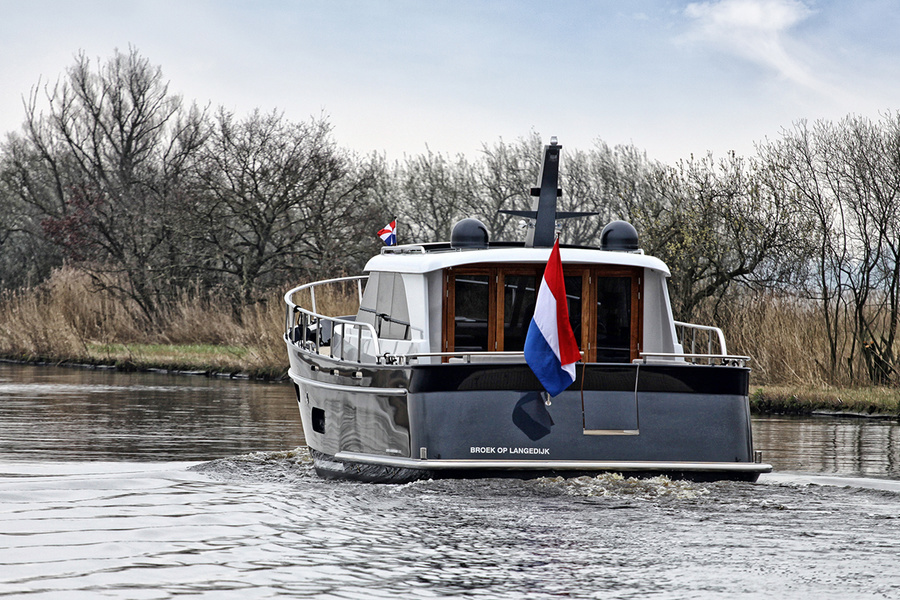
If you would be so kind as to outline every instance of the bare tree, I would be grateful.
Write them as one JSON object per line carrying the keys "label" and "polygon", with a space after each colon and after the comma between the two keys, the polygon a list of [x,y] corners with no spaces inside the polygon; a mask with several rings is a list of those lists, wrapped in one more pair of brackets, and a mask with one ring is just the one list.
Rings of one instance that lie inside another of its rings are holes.
{"label": "bare tree", "polygon": [[676,167],[661,168],[652,175],[650,210],[633,210],[638,217],[636,225],[644,232],[644,248],[667,263],[672,271],[672,294],[674,309],[681,319],[691,319],[698,305],[710,298],[719,302],[734,284],[757,286],[784,282],[792,275],[790,268],[806,248],[797,234],[797,223],[788,198],[760,185],[759,164],[731,154],[725,160],[715,161],[712,156],[680,162]]}
{"label": "bare tree", "polygon": [[597,140],[593,148],[588,151],[570,150],[565,153],[562,178],[565,196],[563,202],[566,210],[598,213],[597,217],[576,219],[564,222],[563,234],[569,243],[586,245],[599,244],[601,232],[611,220],[622,219],[638,224],[648,221],[647,214],[656,214],[659,203],[650,184],[660,167],[657,163],[649,161],[644,153],[631,146],[618,146],[611,148],[601,140]]}
{"label": "bare tree", "polygon": [[203,115],[195,109],[184,110],[179,97],[170,95],[160,70],[132,49],[127,53],[116,52],[112,58],[95,69],[82,52],[63,80],[43,90],[48,112],[40,110],[41,90],[34,88],[26,104],[25,134],[12,143],[10,171],[18,197],[40,215],[45,235],[63,249],[67,258],[93,273],[98,283],[134,299],[148,317],[153,317],[177,275],[178,245],[173,236],[172,214],[180,198],[183,175],[204,137]]}
{"label": "bare tree", "polygon": [[842,183],[833,164],[836,156],[829,139],[834,136],[828,123],[820,122],[811,127],[806,121],[798,121],[792,130],[785,130],[780,139],[761,144],[758,148],[760,159],[766,166],[768,186],[792,197],[794,210],[804,216],[811,227],[798,233],[808,236],[814,247],[811,260],[813,277],[804,284],[807,296],[818,304],[822,317],[829,348],[824,374],[834,382],[839,377],[840,361],[846,342],[843,325],[847,284],[843,276],[850,258],[845,216],[839,198],[842,194]]}
{"label": "bare tree", "polygon": [[520,138],[513,143],[506,143],[501,140],[493,144],[483,144],[481,156],[471,165],[468,192],[465,196],[464,209],[466,216],[473,216],[483,221],[493,240],[515,241],[524,239],[524,232],[520,226],[520,219],[498,211],[508,209],[531,210],[530,189],[535,186],[540,165],[542,141],[535,132],[529,136]]}
{"label": "bare tree", "polygon": [[360,228],[372,228],[373,217],[371,192],[379,163],[375,158],[369,163],[355,160],[337,148],[330,135],[331,127],[324,118],[293,124],[276,112],[263,114],[257,110],[241,121],[223,110],[218,113],[213,134],[204,149],[198,189],[192,207],[195,238],[205,250],[198,256],[198,269],[218,272],[230,280],[239,302],[253,302],[260,291],[287,281],[343,268],[351,262],[359,262],[360,243],[371,250],[374,246],[374,231],[364,238],[360,234]]}
{"label": "bare tree", "polygon": [[853,317],[856,342],[860,347],[870,380],[874,383],[885,383],[896,375],[894,346],[900,321],[900,211],[900,173],[897,168],[900,148],[900,130],[896,119],[887,119],[879,126],[866,119],[849,117],[838,125],[838,153],[841,159],[837,163],[845,192],[842,199],[850,224],[848,231],[854,260],[847,263],[845,273],[853,303]]}
{"label": "bare tree", "polygon": [[463,155],[453,158],[427,150],[424,155],[408,157],[401,163],[396,165],[393,171],[397,196],[393,204],[404,225],[410,231],[404,239],[413,242],[431,242],[448,240],[454,223],[460,219],[469,216],[466,212],[472,182],[471,167]]}
{"label": "bare tree", "polygon": [[793,192],[793,208],[811,225],[803,234],[814,244],[815,252],[806,294],[819,305],[829,346],[826,374],[833,381],[857,381],[861,374],[853,368],[861,359],[868,382],[879,383],[897,380],[897,330],[900,323],[900,115],[886,115],[881,123],[851,116],[837,123],[820,121],[811,126],[804,121],[799,122],[780,139],[760,147],[760,155],[772,175],[767,179]]}
{"label": "bare tree", "polygon": [[59,248],[47,240],[40,223],[45,215],[32,204],[24,200],[23,195],[27,195],[29,189],[40,186],[34,179],[44,172],[40,167],[40,159],[30,152],[21,136],[11,135],[0,149],[0,285],[4,288],[16,288],[41,281],[49,275],[52,269],[61,265],[63,257]]}

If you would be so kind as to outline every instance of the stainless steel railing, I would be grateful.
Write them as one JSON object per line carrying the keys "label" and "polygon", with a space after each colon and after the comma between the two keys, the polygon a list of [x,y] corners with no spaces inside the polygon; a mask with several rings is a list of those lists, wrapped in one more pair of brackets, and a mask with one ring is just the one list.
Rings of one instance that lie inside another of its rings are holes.
{"label": "stainless steel railing", "polygon": [[[302,285],[288,291],[284,297],[286,308],[284,326],[284,337],[308,352],[323,354],[335,359],[374,364],[409,364],[427,358],[454,358],[468,363],[474,359],[495,358],[507,360],[524,357],[522,352],[489,352],[485,351],[453,352],[413,352],[390,354],[382,351],[382,345],[375,327],[371,323],[324,315],[319,312],[316,293],[318,287],[355,283],[359,300],[362,301],[364,284],[369,276],[364,275],[323,280]],[[720,328],[675,321],[679,341],[682,346],[683,353],[642,352],[640,361],[646,362],[648,358],[683,360],[690,362],[699,362],[744,365],[750,357],[728,355],[724,334]],[[302,292],[309,292],[309,308],[304,306],[294,298]]]}
{"label": "stainless steel railing", "polygon": [[[332,286],[352,282],[356,283],[359,300],[362,301],[363,285],[369,276],[364,275],[318,281],[296,287],[287,292],[284,297],[286,306],[284,335],[286,339],[298,345],[306,351],[320,353],[327,348],[327,356],[341,360],[348,360],[348,347],[355,350],[355,358],[349,358],[358,362],[364,362],[363,343],[371,344],[370,349],[365,355],[375,357],[379,357],[381,353],[378,336],[374,326],[369,323],[323,315],[318,310],[316,295],[316,289],[328,285]],[[305,291],[310,294],[310,308],[305,308],[295,301],[295,295]],[[340,342],[335,349],[335,337],[339,337]],[[355,345],[351,345],[351,340],[355,340]],[[376,358],[371,362],[379,362]]]}
{"label": "stainless steel railing", "polygon": [[717,327],[693,324],[679,321],[674,322],[679,334],[678,339],[687,354],[696,354],[701,353],[710,355],[715,354],[723,356],[728,354],[724,334],[721,329]]}

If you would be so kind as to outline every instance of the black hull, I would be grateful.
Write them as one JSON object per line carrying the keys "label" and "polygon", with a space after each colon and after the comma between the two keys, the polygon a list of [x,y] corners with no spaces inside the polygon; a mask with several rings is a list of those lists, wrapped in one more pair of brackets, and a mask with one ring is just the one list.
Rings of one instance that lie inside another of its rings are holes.
{"label": "black hull", "polygon": [[334,480],[348,480],[372,483],[386,483],[401,484],[419,480],[436,478],[434,472],[430,470],[387,466],[340,459],[320,452],[310,447],[310,454],[313,460],[314,469],[320,478]]}
{"label": "black hull", "polygon": [[292,369],[306,440],[313,454],[317,473],[324,478],[394,483],[433,478],[576,476],[601,472],[618,472],[631,476],[665,475],[676,479],[754,481],[771,466],[758,463],[752,447],[748,398],[749,370],[742,367],[681,364],[579,364],[578,379],[570,388],[549,402],[526,364],[454,364],[367,367],[342,370],[347,364],[298,351]]}

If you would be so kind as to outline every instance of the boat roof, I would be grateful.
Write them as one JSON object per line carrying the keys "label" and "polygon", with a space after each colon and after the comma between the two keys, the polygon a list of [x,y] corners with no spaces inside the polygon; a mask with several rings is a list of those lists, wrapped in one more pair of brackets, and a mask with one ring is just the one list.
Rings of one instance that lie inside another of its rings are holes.
{"label": "boat roof", "polygon": [[[367,272],[427,273],[453,267],[491,263],[546,264],[552,248],[536,248],[519,246],[495,247],[472,249],[453,249],[448,247],[428,248],[428,244],[385,247],[382,253],[371,258],[365,266]],[[608,251],[596,248],[561,246],[560,253],[562,263],[573,265],[579,264],[627,266],[649,269],[660,272],[667,277],[671,276],[668,267],[660,259],[637,252]]]}

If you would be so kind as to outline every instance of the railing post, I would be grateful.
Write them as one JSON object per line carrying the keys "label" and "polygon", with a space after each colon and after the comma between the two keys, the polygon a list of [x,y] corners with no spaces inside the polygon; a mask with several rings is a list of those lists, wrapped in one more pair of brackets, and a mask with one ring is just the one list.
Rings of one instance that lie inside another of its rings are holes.
{"label": "railing post", "polygon": [[316,323],[316,332],[315,349],[316,353],[319,353],[319,349],[321,345],[321,317],[316,317],[315,321]]}
{"label": "railing post", "polygon": [[[285,294],[284,299],[288,306],[285,318],[285,330],[293,333],[293,326],[298,323],[302,324],[303,338],[303,348],[308,351],[320,352],[324,337],[322,327],[326,321],[331,323],[331,338],[329,342],[329,356],[336,359],[338,355],[342,361],[346,359],[346,350],[343,344],[348,343],[346,329],[347,324],[351,325],[351,332],[355,328],[357,332],[357,340],[358,354],[356,361],[362,364],[363,338],[363,329],[368,330],[372,337],[371,341],[373,354],[377,362],[380,351],[378,333],[369,323],[346,322],[339,319],[318,314],[318,309],[315,288],[324,284],[346,283],[351,280],[356,281],[359,302],[362,303],[364,293],[363,282],[367,280],[367,276],[340,278],[312,283],[297,287]],[[312,310],[300,306],[295,303],[294,296],[309,289]],[[334,346],[337,329],[336,324],[339,320],[341,327],[341,348],[336,353]],[[310,340],[308,333],[313,324],[317,327],[314,336]],[[296,317],[293,313],[299,313]],[[315,346],[311,350],[310,345]]]}
{"label": "railing post", "polygon": [[334,325],[335,325],[334,321],[328,318],[328,322],[332,322],[331,329],[331,336],[329,340],[329,357],[334,359],[334,343],[335,329]]}

